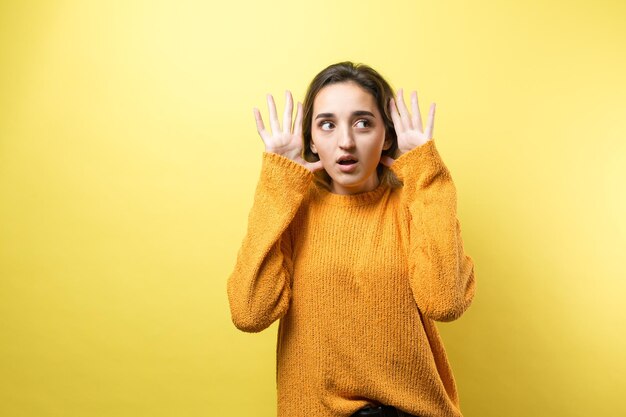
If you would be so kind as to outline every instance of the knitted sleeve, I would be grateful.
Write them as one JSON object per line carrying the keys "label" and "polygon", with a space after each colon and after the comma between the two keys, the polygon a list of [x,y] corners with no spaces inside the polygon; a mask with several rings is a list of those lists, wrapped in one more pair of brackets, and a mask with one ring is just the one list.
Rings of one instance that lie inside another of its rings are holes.
{"label": "knitted sleeve", "polygon": [[291,276],[293,268],[291,253],[292,242],[289,227],[313,178],[313,174],[303,166],[285,157],[264,151],[260,178],[256,189],[252,207],[249,213],[247,231],[237,255],[236,265],[227,282],[227,291],[231,312],[232,320],[236,327],[246,332],[258,332],[268,327],[276,320],[284,315],[289,306],[291,290]]}
{"label": "knitted sleeve", "polygon": [[434,141],[430,141],[402,155],[392,164],[391,169],[403,183],[402,199],[409,212],[409,276],[410,284],[417,306],[424,315],[436,321],[451,321],[459,318],[470,305],[473,299],[475,290],[474,265],[472,259],[464,251],[460,226],[457,216],[457,204],[456,189],[451,177],[436,148]]}

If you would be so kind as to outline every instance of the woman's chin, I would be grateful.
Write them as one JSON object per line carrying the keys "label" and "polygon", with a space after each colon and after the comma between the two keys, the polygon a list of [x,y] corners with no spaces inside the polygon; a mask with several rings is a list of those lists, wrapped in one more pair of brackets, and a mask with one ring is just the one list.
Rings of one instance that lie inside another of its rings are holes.
{"label": "woman's chin", "polygon": [[378,185],[378,181],[364,181],[360,178],[347,178],[338,176],[335,178],[331,176],[331,191],[337,194],[345,194],[349,195],[361,193],[371,191],[375,189]]}

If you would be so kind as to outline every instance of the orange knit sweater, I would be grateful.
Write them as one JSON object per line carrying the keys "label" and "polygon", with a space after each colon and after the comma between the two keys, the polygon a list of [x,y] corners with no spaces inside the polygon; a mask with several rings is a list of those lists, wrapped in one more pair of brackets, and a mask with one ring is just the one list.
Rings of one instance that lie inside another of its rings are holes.
{"label": "orange knit sweater", "polygon": [[392,405],[406,412],[423,417],[461,416],[455,381],[434,321],[451,321],[461,316],[471,303],[475,292],[473,260],[464,252],[459,223],[456,216],[456,190],[449,173],[432,140],[398,157],[390,168],[404,185],[394,189],[381,185],[372,191],[354,195],[333,194],[316,184],[310,171],[285,157],[271,153],[263,153],[262,169],[249,218],[248,228],[227,286],[233,323],[241,330],[258,333],[279,318],[277,363],[278,417],[344,417],[369,404]]}

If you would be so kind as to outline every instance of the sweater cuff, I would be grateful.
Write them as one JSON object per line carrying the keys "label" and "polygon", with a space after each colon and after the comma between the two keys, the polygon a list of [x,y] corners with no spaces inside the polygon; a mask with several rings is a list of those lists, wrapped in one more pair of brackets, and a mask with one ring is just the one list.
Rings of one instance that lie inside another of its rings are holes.
{"label": "sweater cuff", "polygon": [[288,158],[278,154],[263,151],[262,160],[262,174],[264,179],[268,182],[287,189],[291,187],[298,188],[300,187],[305,188],[313,181],[313,173],[302,165]]}
{"label": "sweater cuff", "polygon": [[414,148],[398,157],[392,164],[390,168],[393,172],[401,181],[407,177],[420,175],[418,174],[427,172],[431,173],[446,168],[436,147],[433,138],[425,143]]}

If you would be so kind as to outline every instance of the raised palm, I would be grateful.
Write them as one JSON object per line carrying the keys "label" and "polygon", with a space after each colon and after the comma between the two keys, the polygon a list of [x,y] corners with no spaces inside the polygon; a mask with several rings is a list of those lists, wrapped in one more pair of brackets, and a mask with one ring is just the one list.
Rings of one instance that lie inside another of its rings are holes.
{"label": "raised palm", "polygon": [[311,171],[314,172],[323,168],[321,161],[313,162],[306,161],[302,156],[303,145],[302,128],[302,104],[298,102],[297,107],[295,120],[292,127],[293,105],[293,99],[291,94],[288,90],[286,93],[286,102],[283,117],[282,129],[278,119],[275,102],[272,95],[268,94],[267,99],[270,121],[271,132],[265,129],[261,114],[258,108],[254,108],[254,113],[258,132],[265,145],[266,152],[275,153],[288,158],[302,165]]}
{"label": "raised palm", "polygon": [[[408,109],[404,101],[403,90],[399,89],[397,93],[397,102],[393,99],[390,100],[389,107],[398,141],[399,155],[403,154],[431,140],[433,135],[435,108],[435,103],[431,104],[429,113],[428,122],[425,129],[423,127],[416,91],[411,92],[411,109],[413,114],[410,114]],[[393,159],[385,156],[383,156],[380,161],[385,165],[389,166],[393,163]]]}

